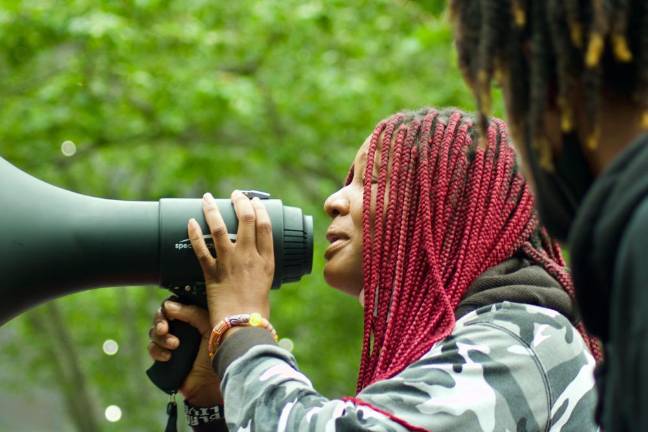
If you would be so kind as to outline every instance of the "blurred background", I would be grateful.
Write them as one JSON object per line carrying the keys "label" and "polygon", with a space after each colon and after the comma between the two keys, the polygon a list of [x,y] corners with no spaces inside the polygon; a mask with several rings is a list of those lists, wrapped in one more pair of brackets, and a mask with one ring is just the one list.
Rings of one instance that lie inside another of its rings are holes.
{"label": "blurred background", "polygon": [[[318,390],[330,398],[354,394],[362,331],[362,311],[356,300],[327,287],[321,275],[328,218],[321,208],[325,198],[340,187],[357,150],[379,120],[400,109],[452,105],[472,110],[475,104],[458,73],[445,4],[442,0],[414,1],[383,0],[361,1],[288,0],[184,1],[142,0],[107,1],[0,0],[0,156],[38,178],[70,190],[99,197],[129,200],[157,200],[162,197],[198,197],[209,190],[217,197],[228,197],[233,188],[264,190],[315,217],[315,259],[312,275],[272,293],[272,322]],[[144,372],[151,363],[146,350],[151,316],[168,293],[155,286],[98,289],[73,295],[35,308],[0,328],[0,431],[162,431],[167,397],[149,382]]]}

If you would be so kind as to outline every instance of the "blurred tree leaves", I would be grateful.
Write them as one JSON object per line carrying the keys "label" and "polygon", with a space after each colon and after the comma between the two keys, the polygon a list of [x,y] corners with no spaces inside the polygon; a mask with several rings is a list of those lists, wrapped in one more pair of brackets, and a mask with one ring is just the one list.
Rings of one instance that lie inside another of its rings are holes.
{"label": "blurred tree leaves", "polygon": [[446,8],[446,0],[414,0],[414,3],[418,5],[422,10],[426,11],[432,15],[436,17],[440,16],[445,12]]}
{"label": "blurred tree leaves", "polygon": [[[111,1],[0,0],[0,155],[26,171],[49,182],[82,193],[116,199],[156,200],[162,197],[198,196],[207,190],[226,197],[234,187],[263,189],[315,216],[316,242],[313,274],[272,294],[273,321],[281,336],[293,339],[299,364],[323,394],[336,398],[354,392],[362,329],[362,312],[356,301],[328,288],[321,277],[327,218],[322,209],[323,200],[340,186],[357,149],[379,120],[396,111],[425,105],[474,107],[457,69],[443,1],[239,0],[234,2],[137,0]],[[161,430],[166,397],[145,378],[147,332],[151,316],[167,293],[153,286],[93,290],[56,301],[62,327],[72,342],[88,391],[77,396],[92,398],[99,430]],[[44,382],[53,395],[74,395],[73,382],[58,382],[51,357],[59,342],[41,330],[52,310],[45,306],[29,312],[0,329],[0,362],[7,370],[0,380],[11,392],[11,399],[27,401]],[[118,423],[109,423],[102,417],[106,405],[120,405],[124,415]],[[105,339],[116,339],[121,349],[112,357],[100,350]],[[75,143],[75,155],[65,157],[60,146],[66,139]],[[23,419],[10,424],[14,430],[38,430]],[[63,419],[64,426],[73,431],[75,422]],[[11,415],[0,410],[0,418],[10,421]],[[65,406],[55,396],[51,406]]]}

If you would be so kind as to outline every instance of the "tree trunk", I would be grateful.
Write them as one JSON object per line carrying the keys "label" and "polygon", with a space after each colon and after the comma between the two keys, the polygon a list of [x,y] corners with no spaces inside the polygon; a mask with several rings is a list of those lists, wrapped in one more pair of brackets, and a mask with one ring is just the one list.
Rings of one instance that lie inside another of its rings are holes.
{"label": "tree trunk", "polygon": [[[145,330],[137,327],[137,317],[133,297],[130,291],[130,288],[121,291],[121,303],[122,319],[125,327],[126,344],[123,344],[123,350],[129,364],[133,373],[142,374],[151,364],[146,364],[147,356],[145,356],[147,343]],[[131,380],[132,386],[130,393],[135,395],[141,405],[145,405],[149,403],[151,399],[149,389],[141,384],[139,380]]]}
{"label": "tree trunk", "polygon": [[55,302],[50,302],[37,312],[29,313],[28,319],[35,329],[43,336],[41,341],[46,357],[52,365],[54,378],[63,394],[68,415],[79,432],[97,432],[101,430],[96,412],[96,404],[92,395],[88,389],[86,377],[79,366],[80,361],[70,333],[61,315],[60,309]]}

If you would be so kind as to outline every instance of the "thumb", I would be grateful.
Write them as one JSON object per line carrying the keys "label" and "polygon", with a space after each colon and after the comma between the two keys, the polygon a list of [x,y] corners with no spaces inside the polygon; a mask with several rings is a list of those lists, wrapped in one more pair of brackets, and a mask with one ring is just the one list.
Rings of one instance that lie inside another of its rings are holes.
{"label": "thumb", "polygon": [[204,335],[211,330],[208,312],[206,309],[193,305],[186,305],[168,300],[163,303],[163,310],[166,317],[170,319],[177,319],[186,322],[194,327],[199,331],[201,335]]}

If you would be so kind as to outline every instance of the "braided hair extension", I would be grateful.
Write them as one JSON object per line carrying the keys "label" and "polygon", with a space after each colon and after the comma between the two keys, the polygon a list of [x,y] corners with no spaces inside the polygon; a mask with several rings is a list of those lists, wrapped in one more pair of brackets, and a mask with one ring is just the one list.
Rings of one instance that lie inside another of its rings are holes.
{"label": "braided hair extension", "polygon": [[578,9],[574,10],[572,2],[559,0],[547,0],[549,32],[556,54],[556,68],[558,93],[557,102],[561,112],[561,130],[566,133],[573,131],[574,115],[570,101],[574,97],[572,93],[576,84],[574,78],[577,74],[578,64],[574,59],[578,58],[576,43],[582,44],[582,33],[578,19]]}
{"label": "braided hair extension", "polygon": [[[475,118],[456,109],[438,110],[426,108],[416,112],[399,113],[379,123],[371,137],[367,153],[366,173],[378,172],[377,194],[372,199],[372,176],[365,174],[363,182],[363,283],[365,296],[363,349],[357,387],[358,391],[375,381],[393,376],[424,354],[436,342],[450,334],[455,324],[454,312],[472,282],[484,271],[521,251],[531,260],[544,268],[559,281],[569,295],[573,296],[573,288],[558,246],[539,224],[534,208],[534,199],[518,169],[515,153],[510,143],[506,126],[500,119],[489,120],[486,138],[478,142]],[[375,209],[373,219],[370,210]]]}
{"label": "braided hair extension", "polygon": [[[578,99],[573,94],[579,89],[583,90],[586,121],[585,130],[587,147],[591,150],[597,146],[600,132],[597,127],[601,93],[604,89],[618,95],[631,97],[643,111],[641,127],[648,130],[648,3],[644,0],[451,0],[451,12],[456,30],[456,40],[460,67],[473,89],[482,118],[488,115],[490,85],[497,75],[492,74],[493,65],[506,66],[506,84],[509,88],[512,119],[512,125],[529,130],[542,164],[547,170],[552,168],[554,149],[541,139],[545,107],[556,106],[560,112],[562,132],[570,132],[573,128]],[[485,125],[480,122],[481,131],[485,133]]]}

